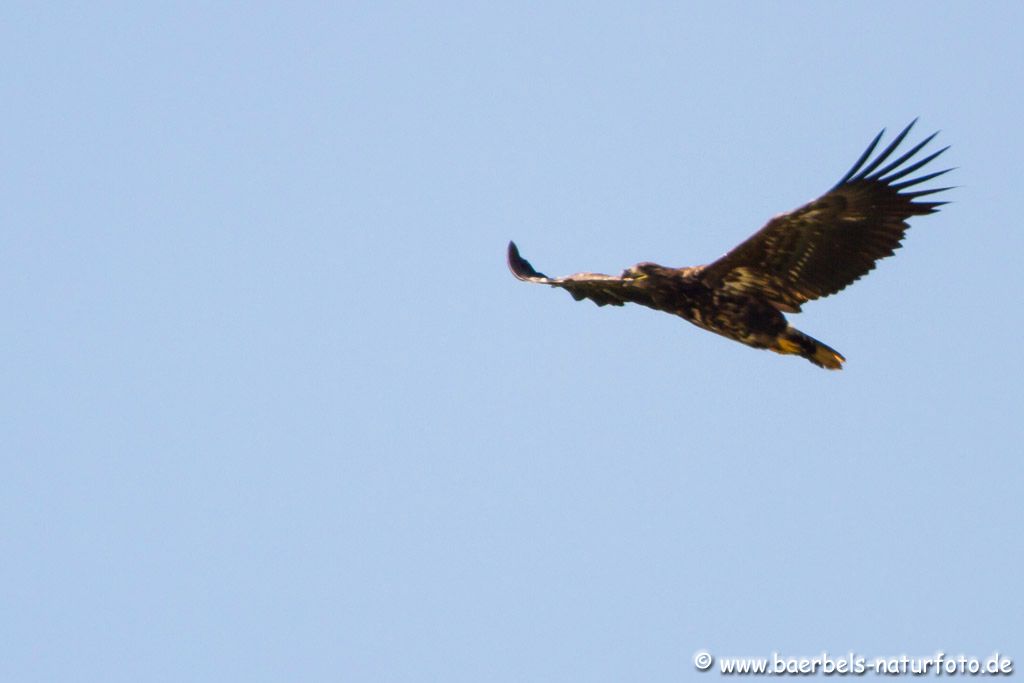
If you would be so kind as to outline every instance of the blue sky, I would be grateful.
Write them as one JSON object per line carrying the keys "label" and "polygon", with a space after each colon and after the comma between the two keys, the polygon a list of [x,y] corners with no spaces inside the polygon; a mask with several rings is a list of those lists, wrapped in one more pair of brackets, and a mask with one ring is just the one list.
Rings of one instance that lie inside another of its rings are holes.
{"label": "blue sky", "polygon": [[[192,3],[8,4],[0,13],[2,287],[6,323],[0,491],[0,679],[15,681],[682,681],[698,676],[690,659],[703,648],[718,656],[860,652],[866,656],[1003,653],[1024,659],[1021,559],[1021,250],[1022,7],[1015,3],[483,3]],[[680,266],[712,261],[765,222],[830,188],[883,125],[893,132],[920,115],[914,140],[940,128],[956,203],[913,223],[903,250],[845,293],[810,305],[793,322],[848,357],[842,374],[742,346],[643,308],[604,309],[513,280],[503,262],[509,238],[544,272],[617,271],[640,260]]]}

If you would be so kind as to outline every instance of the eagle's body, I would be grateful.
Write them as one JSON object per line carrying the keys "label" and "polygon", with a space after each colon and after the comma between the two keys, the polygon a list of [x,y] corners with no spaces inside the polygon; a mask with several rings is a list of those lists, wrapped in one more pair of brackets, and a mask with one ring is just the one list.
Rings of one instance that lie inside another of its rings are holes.
{"label": "eagle's body", "polygon": [[791,327],[782,313],[797,313],[804,302],[838,292],[874,268],[876,261],[890,255],[900,246],[910,216],[932,213],[944,202],[915,202],[916,198],[949,188],[901,192],[907,188],[941,175],[949,169],[896,183],[940,155],[946,148],[906,165],[933,138],[934,134],[883,168],[879,168],[904,139],[914,123],[909,124],[886,149],[865,166],[883,133],[879,134],[844,178],[825,195],[794,211],[774,217],[757,233],[715,262],[704,266],[674,269],[651,263],[639,263],[616,276],[588,273],[549,279],[521,257],[514,243],[509,243],[508,260],[510,268],[517,279],[564,288],[577,300],[590,299],[600,306],[635,303],[679,316],[702,328],[751,346],[801,356],[822,367],[840,370],[845,359],[836,351]]}

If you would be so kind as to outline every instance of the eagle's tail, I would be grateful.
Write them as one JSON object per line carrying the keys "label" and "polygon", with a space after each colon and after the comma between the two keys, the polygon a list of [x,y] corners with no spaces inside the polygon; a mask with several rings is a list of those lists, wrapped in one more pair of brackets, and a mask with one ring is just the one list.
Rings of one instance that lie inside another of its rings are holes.
{"label": "eagle's tail", "polygon": [[780,354],[790,354],[802,356],[819,367],[834,370],[842,369],[842,364],[846,359],[835,350],[792,327],[787,327],[774,341],[773,345],[768,348]]}

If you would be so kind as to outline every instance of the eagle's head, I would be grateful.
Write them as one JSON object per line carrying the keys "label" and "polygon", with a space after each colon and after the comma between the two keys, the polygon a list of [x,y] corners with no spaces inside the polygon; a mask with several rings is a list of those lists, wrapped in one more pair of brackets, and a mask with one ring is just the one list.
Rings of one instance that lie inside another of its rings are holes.
{"label": "eagle's head", "polygon": [[622,277],[626,278],[641,279],[653,275],[657,275],[663,268],[657,264],[649,262],[643,262],[632,266],[622,272]]}

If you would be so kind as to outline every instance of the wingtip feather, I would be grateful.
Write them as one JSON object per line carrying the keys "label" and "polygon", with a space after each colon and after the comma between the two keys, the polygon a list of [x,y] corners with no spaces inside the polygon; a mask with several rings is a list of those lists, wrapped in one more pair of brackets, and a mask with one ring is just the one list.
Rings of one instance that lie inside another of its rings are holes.
{"label": "wingtip feather", "polygon": [[849,170],[836,185],[837,188],[850,180],[860,169],[860,168],[870,156],[885,133],[887,129],[883,128],[876,136]]}
{"label": "wingtip feather", "polygon": [[529,280],[533,278],[546,278],[547,276],[535,270],[531,264],[521,256],[517,246],[514,242],[510,240],[507,251],[507,263],[510,270],[517,279],[524,280]]}

